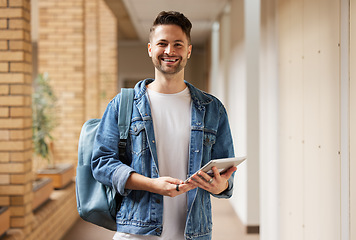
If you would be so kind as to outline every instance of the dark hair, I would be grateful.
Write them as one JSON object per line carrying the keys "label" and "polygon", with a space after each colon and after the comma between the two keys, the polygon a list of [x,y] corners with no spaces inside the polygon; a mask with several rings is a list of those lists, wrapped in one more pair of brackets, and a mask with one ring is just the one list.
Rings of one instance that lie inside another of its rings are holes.
{"label": "dark hair", "polygon": [[190,45],[191,41],[190,33],[191,31],[192,25],[188,18],[185,17],[182,13],[174,11],[170,11],[166,12],[167,11],[163,11],[158,14],[158,15],[154,21],[152,26],[150,29],[150,38],[151,40],[151,35],[154,30],[155,30],[156,26],[163,25],[175,25],[179,26],[186,35],[188,39],[188,42]]}

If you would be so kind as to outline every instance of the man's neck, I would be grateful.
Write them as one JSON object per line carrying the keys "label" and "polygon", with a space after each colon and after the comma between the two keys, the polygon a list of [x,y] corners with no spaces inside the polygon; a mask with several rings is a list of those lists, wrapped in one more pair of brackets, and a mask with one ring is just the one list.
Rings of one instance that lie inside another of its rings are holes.
{"label": "man's neck", "polygon": [[163,74],[158,71],[156,71],[155,76],[155,81],[148,85],[148,88],[154,91],[166,94],[172,94],[177,93],[182,91],[186,88],[186,84],[184,82],[184,73],[183,71],[179,73],[172,75]]}

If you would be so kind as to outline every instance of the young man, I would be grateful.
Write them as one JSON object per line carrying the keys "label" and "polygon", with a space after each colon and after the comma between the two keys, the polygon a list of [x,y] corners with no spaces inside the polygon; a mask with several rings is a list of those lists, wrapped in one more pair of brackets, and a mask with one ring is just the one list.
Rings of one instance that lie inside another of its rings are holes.
{"label": "young man", "polygon": [[[210,195],[220,198],[227,198],[232,195],[233,183],[233,174],[237,168],[232,168],[222,175],[213,167],[214,177],[211,177],[204,172],[192,175],[211,159],[234,157],[233,144],[226,111],[222,103],[213,96],[199,90],[184,80],[184,69],[192,51],[190,37],[191,23],[183,14],[176,12],[161,12],[157,17],[150,31],[150,41],[148,45],[148,53],[155,67],[155,79],[147,79],[138,83],[135,87],[135,93],[129,138],[127,142],[127,154],[130,161],[129,165],[122,163],[118,156],[119,131],[117,126],[119,95],[110,102],[104,114],[97,132],[93,153],[92,166],[94,177],[104,184],[113,186],[124,198],[117,216],[117,232],[113,239],[158,240],[180,240],[187,239],[206,240],[211,239],[212,223]],[[183,181],[193,175],[187,183]]]}

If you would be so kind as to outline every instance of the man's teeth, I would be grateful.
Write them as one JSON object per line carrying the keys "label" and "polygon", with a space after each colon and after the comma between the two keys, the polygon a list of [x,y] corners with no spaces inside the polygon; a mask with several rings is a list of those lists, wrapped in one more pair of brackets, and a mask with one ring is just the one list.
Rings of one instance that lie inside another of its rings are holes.
{"label": "man's teeth", "polygon": [[168,62],[175,62],[179,60],[177,59],[163,59],[163,61]]}

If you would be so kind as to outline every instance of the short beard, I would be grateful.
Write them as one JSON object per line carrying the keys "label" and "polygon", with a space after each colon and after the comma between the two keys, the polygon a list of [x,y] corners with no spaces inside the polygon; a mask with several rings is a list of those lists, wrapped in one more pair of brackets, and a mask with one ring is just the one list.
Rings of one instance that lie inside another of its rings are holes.
{"label": "short beard", "polygon": [[[153,59],[152,57],[152,61],[155,68],[159,71],[164,74],[173,75],[178,73],[183,70],[186,64],[185,62],[185,64],[181,61],[183,60],[181,56],[178,61],[179,61],[179,65],[174,67],[174,70],[172,71],[168,71],[165,69],[163,67],[161,63],[162,60],[159,60],[163,57],[161,56],[159,56],[158,59]],[[172,68],[167,68],[170,70],[172,70]]]}

